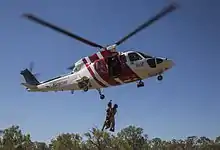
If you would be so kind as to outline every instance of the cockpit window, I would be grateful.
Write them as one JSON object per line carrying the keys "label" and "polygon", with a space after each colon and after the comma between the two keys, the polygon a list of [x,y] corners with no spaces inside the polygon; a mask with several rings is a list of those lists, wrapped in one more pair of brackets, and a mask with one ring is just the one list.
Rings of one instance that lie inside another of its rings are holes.
{"label": "cockpit window", "polygon": [[148,65],[152,68],[156,68],[156,64],[155,59],[148,59],[147,61]]}
{"label": "cockpit window", "polygon": [[134,61],[141,60],[142,59],[139,54],[138,54],[134,52],[130,52],[132,53],[128,53],[128,58],[129,56],[130,61]]}
{"label": "cockpit window", "polygon": [[138,52],[139,54],[145,58],[153,58],[153,57],[140,52]]}
{"label": "cockpit window", "polygon": [[81,69],[84,64],[83,62],[81,63],[77,63],[75,64],[72,72],[77,72]]}
{"label": "cockpit window", "polygon": [[75,72],[79,71],[81,67],[78,65],[79,66],[75,66],[73,70],[73,72]]}
{"label": "cockpit window", "polygon": [[79,64],[75,66],[73,70],[73,72],[78,72],[81,68],[82,66],[83,65]]}
{"label": "cockpit window", "polygon": [[163,59],[159,58],[156,58],[157,65],[158,64],[159,64],[163,62]]}

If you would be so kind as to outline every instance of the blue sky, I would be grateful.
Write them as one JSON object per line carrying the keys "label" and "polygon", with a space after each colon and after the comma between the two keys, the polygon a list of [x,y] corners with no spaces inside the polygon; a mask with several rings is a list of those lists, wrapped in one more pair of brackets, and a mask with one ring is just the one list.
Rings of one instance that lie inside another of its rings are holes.
{"label": "blue sky", "polygon": [[113,43],[132,30],[138,25],[153,15],[170,2],[169,0],[132,0],[128,1],[124,0],[103,1],[99,0],[90,1],[86,0],[66,0],[65,3],[57,0],[37,1],[22,0],[18,1],[2,0],[0,4],[0,14],[1,22],[0,29],[1,53],[0,57],[1,71],[0,78],[1,82],[0,91],[0,128],[6,128],[13,124],[20,125],[23,131],[31,133],[33,140],[48,140],[62,132],[85,132],[93,126],[101,127],[104,119],[106,103],[111,99],[119,105],[116,128],[118,130],[132,124],[142,127],[150,137],[160,137],[164,139],[179,138],[184,138],[191,135],[214,137],[220,135],[219,100],[219,83],[218,75],[220,71],[218,64],[220,44],[219,45],[220,33],[219,7],[220,2],[216,0],[211,1],[205,0],[188,0],[180,1],[181,8],[130,39],[117,49],[122,51],[132,48],[157,56],[167,57],[173,59],[177,65],[165,74],[163,82],[159,84],[154,77],[145,81],[145,87],[138,89],[135,83],[112,88],[105,89],[106,101],[100,101],[97,91],[90,91],[86,93],[79,91],[72,95],[68,92],[52,93],[28,93],[20,84],[23,80],[19,73],[23,69],[28,66],[31,61],[35,62],[34,72],[42,73],[38,80],[43,80],[67,72],[66,68],[81,57],[93,54],[97,50],[79,42],[21,18],[21,13],[30,12],[73,32],[103,45]]}

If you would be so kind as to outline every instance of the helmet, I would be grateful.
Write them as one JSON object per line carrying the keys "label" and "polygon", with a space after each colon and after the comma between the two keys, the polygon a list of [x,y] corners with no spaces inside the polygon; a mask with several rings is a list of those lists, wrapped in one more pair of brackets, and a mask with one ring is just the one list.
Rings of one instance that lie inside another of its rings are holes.
{"label": "helmet", "polygon": [[109,104],[108,102],[108,107],[111,107],[112,105],[112,100],[110,100]]}
{"label": "helmet", "polygon": [[118,108],[118,105],[116,104],[114,104],[114,108]]}

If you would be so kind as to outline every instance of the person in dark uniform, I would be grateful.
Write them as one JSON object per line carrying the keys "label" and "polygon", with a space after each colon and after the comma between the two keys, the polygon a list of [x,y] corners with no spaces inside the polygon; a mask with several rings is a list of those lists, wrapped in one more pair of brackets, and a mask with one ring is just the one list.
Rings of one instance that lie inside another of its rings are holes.
{"label": "person in dark uniform", "polygon": [[102,132],[104,129],[105,128],[106,129],[110,128],[111,122],[110,123],[110,118],[112,107],[112,100],[110,100],[110,101],[107,106],[108,106],[107,110],[106,111],[106,118],[102,128]]}
{"label": "person in dark uniform", "polygon": [[116,77],[120,74],[121,68],[120,69],[121,66],[119,61],[118,56],[114,56],[110,58],[109,59],[109,66],[110,76],[112,77]]}
{"label": "person in dark uniform", "polygon": [[112,109],[111,108],[110,120],[111,126],[110,131],[114,132],[115,130],[115,115],[117,112],[118,105],[116,104],[115,103]]}

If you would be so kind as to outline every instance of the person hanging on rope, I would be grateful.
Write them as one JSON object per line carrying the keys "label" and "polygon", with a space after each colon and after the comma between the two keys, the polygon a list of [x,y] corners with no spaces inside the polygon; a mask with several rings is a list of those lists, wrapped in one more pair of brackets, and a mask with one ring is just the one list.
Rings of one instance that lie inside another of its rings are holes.
{"label": "person hanging on rope", "polygon": [[107,106],[108,106],[108,107],[106,111],[106,118],[103,125],[102,130],[103,132],[104,128],[106,129],[110,128],[111,122],[110,123],[110,118],[112,107],[112,100],[110,100],[110,101]]}
{"label": "person hanging on rope", "polygon": [[111,126],[110,131],[114,132],[115,130],[115,115],[117,112],[118,105],[116,104],[115,103],[112,109],[111,108],[110,121],[110,128]]}

